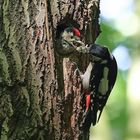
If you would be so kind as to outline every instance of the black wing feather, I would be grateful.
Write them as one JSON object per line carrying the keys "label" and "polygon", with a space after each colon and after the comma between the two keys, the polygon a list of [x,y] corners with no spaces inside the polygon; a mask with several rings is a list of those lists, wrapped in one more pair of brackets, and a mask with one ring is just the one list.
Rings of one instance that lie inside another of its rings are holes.
{"label": "black wing feather", "polygon": [[[95,125],[99,120],[102,113],[103,109],[106,104],[108,98],[115,83],[117,75],[117,64],[115,59],[113,55],[110,60],[109,59],[107,64],[95,63],[91,76],[93,74],[96,76],[91,79],[91,83],[94,83],[91,86],[91,91],[93,91],[93,95],[91,95],[91,98],[93,98],[93,103],[91,105],[91,113],[92,111],[91,116],[93,125]],[[99,85],[101,78],[102,80],[103,74],[104,67],[108,67],[109,71],[108,76],[109,81],[108,90],[106,94],[102,95],[98,92],[98,90]],[[102,98],[99,97],[102,96]],[[98,120],[97,118],[98,116]]]}

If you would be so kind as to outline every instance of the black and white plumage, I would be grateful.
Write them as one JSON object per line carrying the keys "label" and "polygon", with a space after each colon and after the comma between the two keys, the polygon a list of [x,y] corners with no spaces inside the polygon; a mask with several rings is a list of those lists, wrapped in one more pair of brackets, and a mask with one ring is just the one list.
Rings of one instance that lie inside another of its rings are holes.
{"label": "black and white plumage", "polygon": [[[95,44],[91,44],[87,47],[87,51],[86,52],[84,47],[84,52],[88,53],[92,56],[90,58],[90,63],[85,73],[81,76],[82,80],[83,87],[85,91],[88,91],[90,98],[88,97],[89,98],[85,100],[89,105],[90,106],[86,106],[86,112],[85,119],[84,123],[86,128],[89,129],[91,125],[91,123],[94,125],[99,121],[101,114],[111,92],[116,80],[117,74],[117,64],[115,59],[113,55],[109,52],[108,48]],[[88,100],[90,99],[90,103],[87,102],[89,102]],[[79,51],[82,52],[82,50]]]}

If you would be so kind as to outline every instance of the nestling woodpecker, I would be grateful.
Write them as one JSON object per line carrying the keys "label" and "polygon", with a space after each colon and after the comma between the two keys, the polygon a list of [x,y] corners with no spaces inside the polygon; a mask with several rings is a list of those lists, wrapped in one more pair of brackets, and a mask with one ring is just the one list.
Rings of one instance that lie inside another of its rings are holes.
{"label": "nestling woodpecker", "polygon": [[91,44],[85,47],[79,48],[77,50],[82,53],[82,49],[84,53],[88,53],[92,56],[90,58],[90,62],[86,70],[86,71],[82,76],[81,74],[82,83],[86,99],[85,119],[84,124],[87,129],[89,129],[91,125],[91,123],[94,125],[99,121],[101,114],[111,92],[116,80],[117,74],[117,64],[115,58],[109,51],[106,47],[95,44]]}
{"label": "nestling woodpecker", "polygon": [[62,31],[59,35],[58,39],[57,40],[56,48],[58,53],[64,55],[68,55],[74,52],[78,46],[85,46],[83,42],[80,40],[81,34],[79,30],[77,28],[73,27],[68,27],[63,30]]}

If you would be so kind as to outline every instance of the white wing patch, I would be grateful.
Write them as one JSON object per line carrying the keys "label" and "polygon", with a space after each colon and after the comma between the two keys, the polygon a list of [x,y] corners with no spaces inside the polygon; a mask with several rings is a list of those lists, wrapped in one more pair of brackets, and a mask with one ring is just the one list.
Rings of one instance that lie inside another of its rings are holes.
{"label": "white wing patch", "polygon": [[105,66],[103,73],[103,78],[101,80],[99,84],[99,93],[102,93],[100,94],[105,95],[108,90],[108,82],[109,84],[108,79],[108,75],[109,69],[106,67]]}
{"label": "white wing patch", "polygon": [[83,74],[85,75],[81,75],[82,82],[83,86],[84,89],[88,90],[90,85],[90,80],[91,72],[93,68],[94,64],[90,62],[90,63],[87,68],[85,73]]}

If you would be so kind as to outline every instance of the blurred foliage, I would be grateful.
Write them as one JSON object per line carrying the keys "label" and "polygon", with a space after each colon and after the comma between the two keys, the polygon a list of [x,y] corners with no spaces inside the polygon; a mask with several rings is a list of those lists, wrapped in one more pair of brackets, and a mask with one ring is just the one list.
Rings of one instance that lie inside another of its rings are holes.
{"label": "blurred foliage", "polygon": [[[101,33],[96,41],[97,44],[99,44],[107,46],[110,50],[112,52],[117,46],[122,45],[129,49],[131,60],[132,58],[132,63],[131,67],[127,70],[123,71],[119,69],[118,74],[117,80],[110,97],[100,119],[99,123],[93,128],[92,126],[91,131],[91,136],[90,140],[96,139],[97,140],[140,140],[140,128],[136,125],[140,125],[139,122],[139,117],[134,115],[138,115],[140,116],[138,104],[135,101],[132,103],[130,95],[129,96],[128,85],[129,81],[128,80],[129,75],[132,73],[131,69],[133,66],[134,61],[138,59],[140,60],[140,32],[136,32],[136,33],[130,36],[128,35],[129,36],[124,35],[121,31],[116,28],[115,27],[112,21],[107,21],[103,20],[101,23],[101,28],[102,32]],[[140,21],[140,2],[139,0],[135,0],[135,9],[133,14],[135,14],[139,19]],[[126,23],[126,27],[126,28],[130,28],[127,25]],[[136,26],[134,25],[132,24],[132,26]],[[139,104],[140,106],[140,102],[139,100]],[[139,95],[140,97],[140,92]],[[134,129],[137,128],[139,129]]]}
{"label": "blurred foliage", "polygon": [[98,38],[97,37],[97,41],[96,42],[100,44],[104,45],[108,47],[112,50],[120,43],[123,42],[124,38],[124,36],[117,30],[113,28],[110,24],[111,23],[104,22],[100,24],[101,28],[101,32],[102,31]]}

